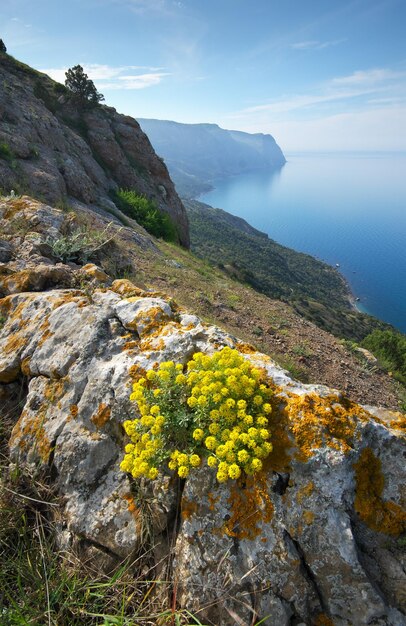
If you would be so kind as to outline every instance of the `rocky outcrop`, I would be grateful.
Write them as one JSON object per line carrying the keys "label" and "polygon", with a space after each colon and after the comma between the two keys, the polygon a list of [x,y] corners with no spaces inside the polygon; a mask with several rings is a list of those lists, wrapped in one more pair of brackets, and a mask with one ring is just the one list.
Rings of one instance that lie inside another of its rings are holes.
{"label": "rocky outcrop", "polygon": [[194,197],[203,191],[209,189],[214,180],[260,169],[270,171],[280,169],[286,161],[281,149],[271,135],[259,133],[254,134],[224,129],[215,124],[184,124],[171,121],[151,119],[139,119],[142,128],[148,135],[157,153],[164,158],[177,188],[182,195]]}
{"label": "rocky outcrop", "polygon": [[56,83],[46,76],[16,61],[7,55],[0,56],[0,188],[8,192],[12,189],[34,195],[54,204],[71,197],[87,204],[96,204],[109,208],[114,206],[108,192],[120,187],[133,189],[155,201],[159,209],[169,214],[176,224],[180,241],[185,247],[189,245],[188,226],[186,214],[163,162],[155,153],[147,137],[133,118],[119,114],[111,107],[100,106],[81,113],[72,108],[63,86]]}
{"label": "rocky outcrop", "polygon": [[[170,578],[173,601],[197,614],[202,623],[228,626],[252,624],[326,626],[404,626],[406,622],[405,532],[406,528],[405,419],[400,414],[358,405],[329,387],[299,384],[267,357],[227,333],[180,309],[173,301],[159,293],[145,291],[126,279],[113,280],[94,264],[81,265],[52,258],[40,233],[23,239],[20,259],[14,241],[4,240],[0,248],[3,258],[1,281],[0,323],[0,413],[18,386],[21,390],[20,408],[9,444],[12,463],[46,468],[60,498],[58,542],[64,548],[76,547],[83,559],[93,558],[101,568],[110,569],[124,558],[147,553],[156,574]],[[157,481],[133,480],[119,468],[126,440],[121,423],[137,415],[137,406],[129,400],[132,383],[145,371],[168,359],[185,364],[197,350],[210,354],[226,345],[235,348],[264,371],[273,393],[270,427],[273,450],[261,472],[251,477],[219,484],[209,467],[200,467],[183,482],[166,470]],[[48,231],[60,233],[69,226],[69,213],[48,209]],[[50,282],[41,283],[39,275],[23,281],[23,271],[33,272],[37,261]],[[27,199],[19,199],[26,218],[34,219],[34,205]]]}

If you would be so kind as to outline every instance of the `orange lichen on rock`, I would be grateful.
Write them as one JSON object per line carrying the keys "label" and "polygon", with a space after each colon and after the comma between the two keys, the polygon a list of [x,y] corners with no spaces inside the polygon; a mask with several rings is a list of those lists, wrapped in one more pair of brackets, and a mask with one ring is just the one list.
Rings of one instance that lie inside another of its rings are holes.
{"label": "orange lichen on rock", "polygon": [[225,523],[223,528],[227,535],[241,539],[246,539],[253,540],[262,533],[261,524],[267,523],[271,521],[273,513],[273,504],[268,492],[268,475],[264,472],[260,472],[253,476],[249,476],[244,479],[240,478],[238,481],[234,481],[230,489],[230,494],[228,499],[228,503],[230,507],[230,517]]}
{"label": "orange lichen on rock", "polygon": [[243,354],[253,354],[257,352],[256,348],[250,344],[246,343],[237,343],[236,348],[237,350]]}
{"label": "orange lichen on rock", "polygon": [[297,495],[297,502],[300,504],[305,500],[313,493],[314,489],[314,485],[313,481],[310,481],[300,489],[298,490]]}
{"label": "orange lichen on rock", "polygon": [[48,381],[44,390],[44,396],[50,403],[55,404],[56,400],[60,399],[65,391],[65,387],[66,379],[52,379]]}
{"label": "orange lichen on rock", "polygon": [[181,503],[181,514],[183,519],[189,519],[189,518],[197,513],[199,507],[197,502],[189,500],[183,497]]}
{"label": "orange lichen on rock", "polygon": [[116,279],[112,284],[111,288],[116,294],[128,296],[131,295],[133,296],[136,295],[140,295],[144,292],[128,279]]}
{"label": "orange lichen on rock", "polygon": [[398,411],[395,415],[394,419],[390,421],[390,428],[401,431],[405,436],[406,434],[406,414],[403,414],[399,412]]}
{"label": "orange lichen on rock", "polygon": [[133,322],[127,324],[128,327],[134,330],[139,330],[141,326],[143,331],[140,331],[142,335],[150,335],[154,330],[156,331],[166,324],[170,319],[159,306],[149,308],[145,311],[140,311],[137,315]]}
{"label": "orange lichen on rock", "polygon": [[164,349],[165,347],[165,343],[163,339],[148,338],[148,339],[143,340],[140,345],[140,349],[143,351],[160,351]]}
{"label": "orange lichen on rock", "polygon": [[331,618],[326,615],[325,613],[322,613],[318,615],[314,621],[314,626],[334,626],[334,623]]}
{"label": "orange lichen on rock", "polygon": [[367,526],[376,531],[390,535],[395,535],[397,536],[406,531],[406,510],[395,502],[382,500],[382,495],[385,483],[381,460],[375,456],[371,448],[368,447],[363,449],[357,462],[353,465],[355,472],[355,480],[356,484],[354,506],[355,510],[361,519]]}
{"label": "orange lichen on rock", "polygon": [[125,343],[122,349],[125,350],[131,350],[135,349],[139,347],[139,341],[135,340],[131,341],[129,341]]}
{"label": "orange lichen on rock", "polygon": [[219,497],[218,495],[216,496],[211,492],[210,491],[207,495],[209,503],[209,507],[210,511],[214,511],[216,507],[216,504],[219,499]]}
{"label": "orange lichen on rock", "polygon": [[28,415],[23,411],[19,419],[12,432],[9,444],[12,447],[17,440],[19,448],[23,449],[26,447],[29,440],[33,441],[32,447],[38,454],[43,463],[47,463],[49,459],[52,449],[51,443],[46,434],[43,426],[45,419],[45,407],[41,407],[35,415]]}
{"label": "orange lichen on rock", "polygon": [[308,525],[310,525],[314,522],[315,516],[314,512],[312,511],[307,510],[303,512],[303,518],[304,522]]}
{"label": "orange lichen on rock", "polygon": [[128,511],[132,513],[137,519],[140,513],[139,509],[136,504],[133,496],[129,493],[130,494],[124,494],[123,499],[127,501],[128,507]]}
{"label": "orange lichen on rock", "polygon": [[299,460],[306,461],[313,456],[315,450],[325,446],[347,453],[352,447],[357,435],[357,429],[360,423],[366,421],[371,418],[370,414],[359,405],[346,398],[339,398],[334,395],[323,397],[313,394],[298,396],[289,396],[284,411],[288,421],[289,428],[293,435],[297,449],[296,455]]}
{"label": "orange lichen on rock", "polygon": [[109,419],[111,414],[111,407],[104,403],[100,403],[98,407],[97,412],[91,417],[91,421],[95,424],[95,426],[99,428],[105,425]]}
{"label": "orange lichen on rock", "polygon": [[25,357],[21,362],[21,371],[24,376],[29,376],[31,375],[30,366],[30,357]]}
{"label": "orange lichen on rock", "polygon": [[133,364],[129,369],[129,374],[132,380],[135,382],[146,375],[146,370],[136,364]]}
{"label": "orange lichen on rock", "polygon": [[78,406],[74,404],[70,406],[70,417],[75,419],[77,417],[78,413]]}

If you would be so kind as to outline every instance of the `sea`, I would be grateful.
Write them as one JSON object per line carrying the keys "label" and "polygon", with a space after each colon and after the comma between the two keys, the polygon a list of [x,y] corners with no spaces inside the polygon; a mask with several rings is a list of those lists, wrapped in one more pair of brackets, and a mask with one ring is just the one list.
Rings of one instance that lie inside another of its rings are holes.
{"label": "sea", "polygon": [[267,233],[269,237],[281,244],[316,257],[337,268],[344,276],[355,298],[358,309],[392,324],[406,334],[406,153],[291,153],[286,154],[287,163],[278,171],[257,171],[216,181],[212,190],[200,196],[198,200],[243,218],[256,228]]}

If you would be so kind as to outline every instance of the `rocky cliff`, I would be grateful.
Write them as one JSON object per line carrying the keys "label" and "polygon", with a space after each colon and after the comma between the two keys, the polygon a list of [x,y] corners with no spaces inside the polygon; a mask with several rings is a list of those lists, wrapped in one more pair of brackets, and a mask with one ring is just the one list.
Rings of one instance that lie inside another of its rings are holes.
{"label": "rocky cliff", "polygon": [[[110,572],[125,558],[133,560],[134,576],[145,564],[140,557],[148,558],[149,595],[173,610],[184,608],[198,616],[201,623],[222,626],[262,624],[285,626],[404,626],[406,622],[405,533],[406,529],[405,422],[402,414],[353,402],[339,391],[319,385],[305,385],[294,380],[269,358],[230,334],[184,310],[164,294],[147,290],[126,279],[113,280],[95,264],[61,259],[62,252],[55,242],[68,239],[68,225],[74,216],[24,198],[1,201],[2,230],[7,234],[1,245],[0,356],[0,408],[2,420],[12,398],[19,396],[9,448],[12,467],[44,469],[60,498],[52,510],[61,555],[75,549],[82,559]],[[140,408],[129,397],[133,383],[166,360],[185,365],[197,351],[212,355],[228,345],[259,369],[272,398],[269,428],[273,449],[258,473],[220,483],[205,461],[184,481],[164,466],[157,480],[133,478],[119,467],[128,441],[123,429],[124,420],[136,418]],[[125,229],[126,238],[146,253],[155,244],[148,236]],[[95,260],[103,243],[92,246]]]}
{"label": "rocky cliff", "polygon": [[185,247],[189,245],[187,216],[163,162],[155,153],[148,139],[136,121],[128,116],[120,115],[112,107],[98,106],[86,111],[78,111],[70,102],[65,88],[48,77],[26,66],[5,54],[0,54],[0,189],[8,193],[12,188],[17,192],[26,192],[52,203],[63,202],[69,197],[90,205],[96,205],[109,210],[116,210],[109,193],[119,187],[133,189],[155,201],[159,209],[169,214],[177,226],[179,240]]}
{"label": "rocky cliff", "polygon": [[139,119],[142,128],[148,135],[157,153],[164,158],[179,192],[183,195],[195,195],[203,190],[210,188],[211,181],[221,178],[259,169],[273,170],[278,169],[286,162],[284,155],[272,136],[268,134],[253,134],[223,129],[215,124],[183,124],[171,121],[148,119]]}

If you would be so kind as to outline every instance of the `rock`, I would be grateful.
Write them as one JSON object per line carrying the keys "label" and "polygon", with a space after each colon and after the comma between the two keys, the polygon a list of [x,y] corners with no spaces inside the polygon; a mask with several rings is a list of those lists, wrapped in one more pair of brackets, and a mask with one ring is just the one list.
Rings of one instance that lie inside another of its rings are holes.
{"label": "rock", "polygon": [[[148,294],[125,279],[108,286],[88,291],[67,289],[11,294],[0,301],[0,315],[5,319],[0,334],[0,389],[15,390],[23,374],[28,381],[28,392],[9,444],[12,460],[22,467],[26,464],[50,466],[61,501],[61,518],[66,521],[58,539],[60,545],[83,545],[83,556],[109,571],[115,563],[142,550],[149,536],[158,573],[166,560],[179,607],[198,612],[202,623],[231,626],[263,620],[263,624],[286,626],[292,624],[350,626],[406,626],[404,535],[406,528],[406,496],[404,416],[355,404],[336,391],[320,385],[305,385],[293,380],[276,363],[218,328],[204,324],[198,317],[178,310],[162,296]],[[194,471],[183,484],[168,472],[155,482],[133,480],[119,468],[126,440],[121,423],[136,416],[136,405],[128,399],[134,377],[168,359],[185,364],[197,350],[210,354],[226,345],[236,348],[265,372],[274,391],[271,419],[272,451],[263,470],[254,476],[219,484],[212,470],[205,466]],[[100,269],[90,266],[86,272],[97,275]]]}
{"label": "rock", "polygon": [[41,197],[52,203],[65,202],[67,196],[88,204],[111,205],[110,191],[119,187],[131,188],[155,201],[159,209],[169,215],[175,223],[180,242],[185,246],[189,246],[188,222],[185,210],[177,194],[164,163],[155,153],[148,139],[136,121],[130,117],[118,114],[112,107],[97,106],[81,117],[66,99],[56,97],[54,89],[55,83],[48,77],[24,68],[11,57],[2,57],[0,69],[0,83],[10,86],[0,92],[0,108],[4,121],[0,133],[0,141],[8,145],[13,157],[13,168],[6,159],[0,159],[0,188],[8,190],[28,187],[34,196]]}
{"label": "rock", "polygon": [[2,263],[6,263],[11,260],[13,254],[13,250],[12,246],[9,242],[4,240],[0,240],[0,262]]}

